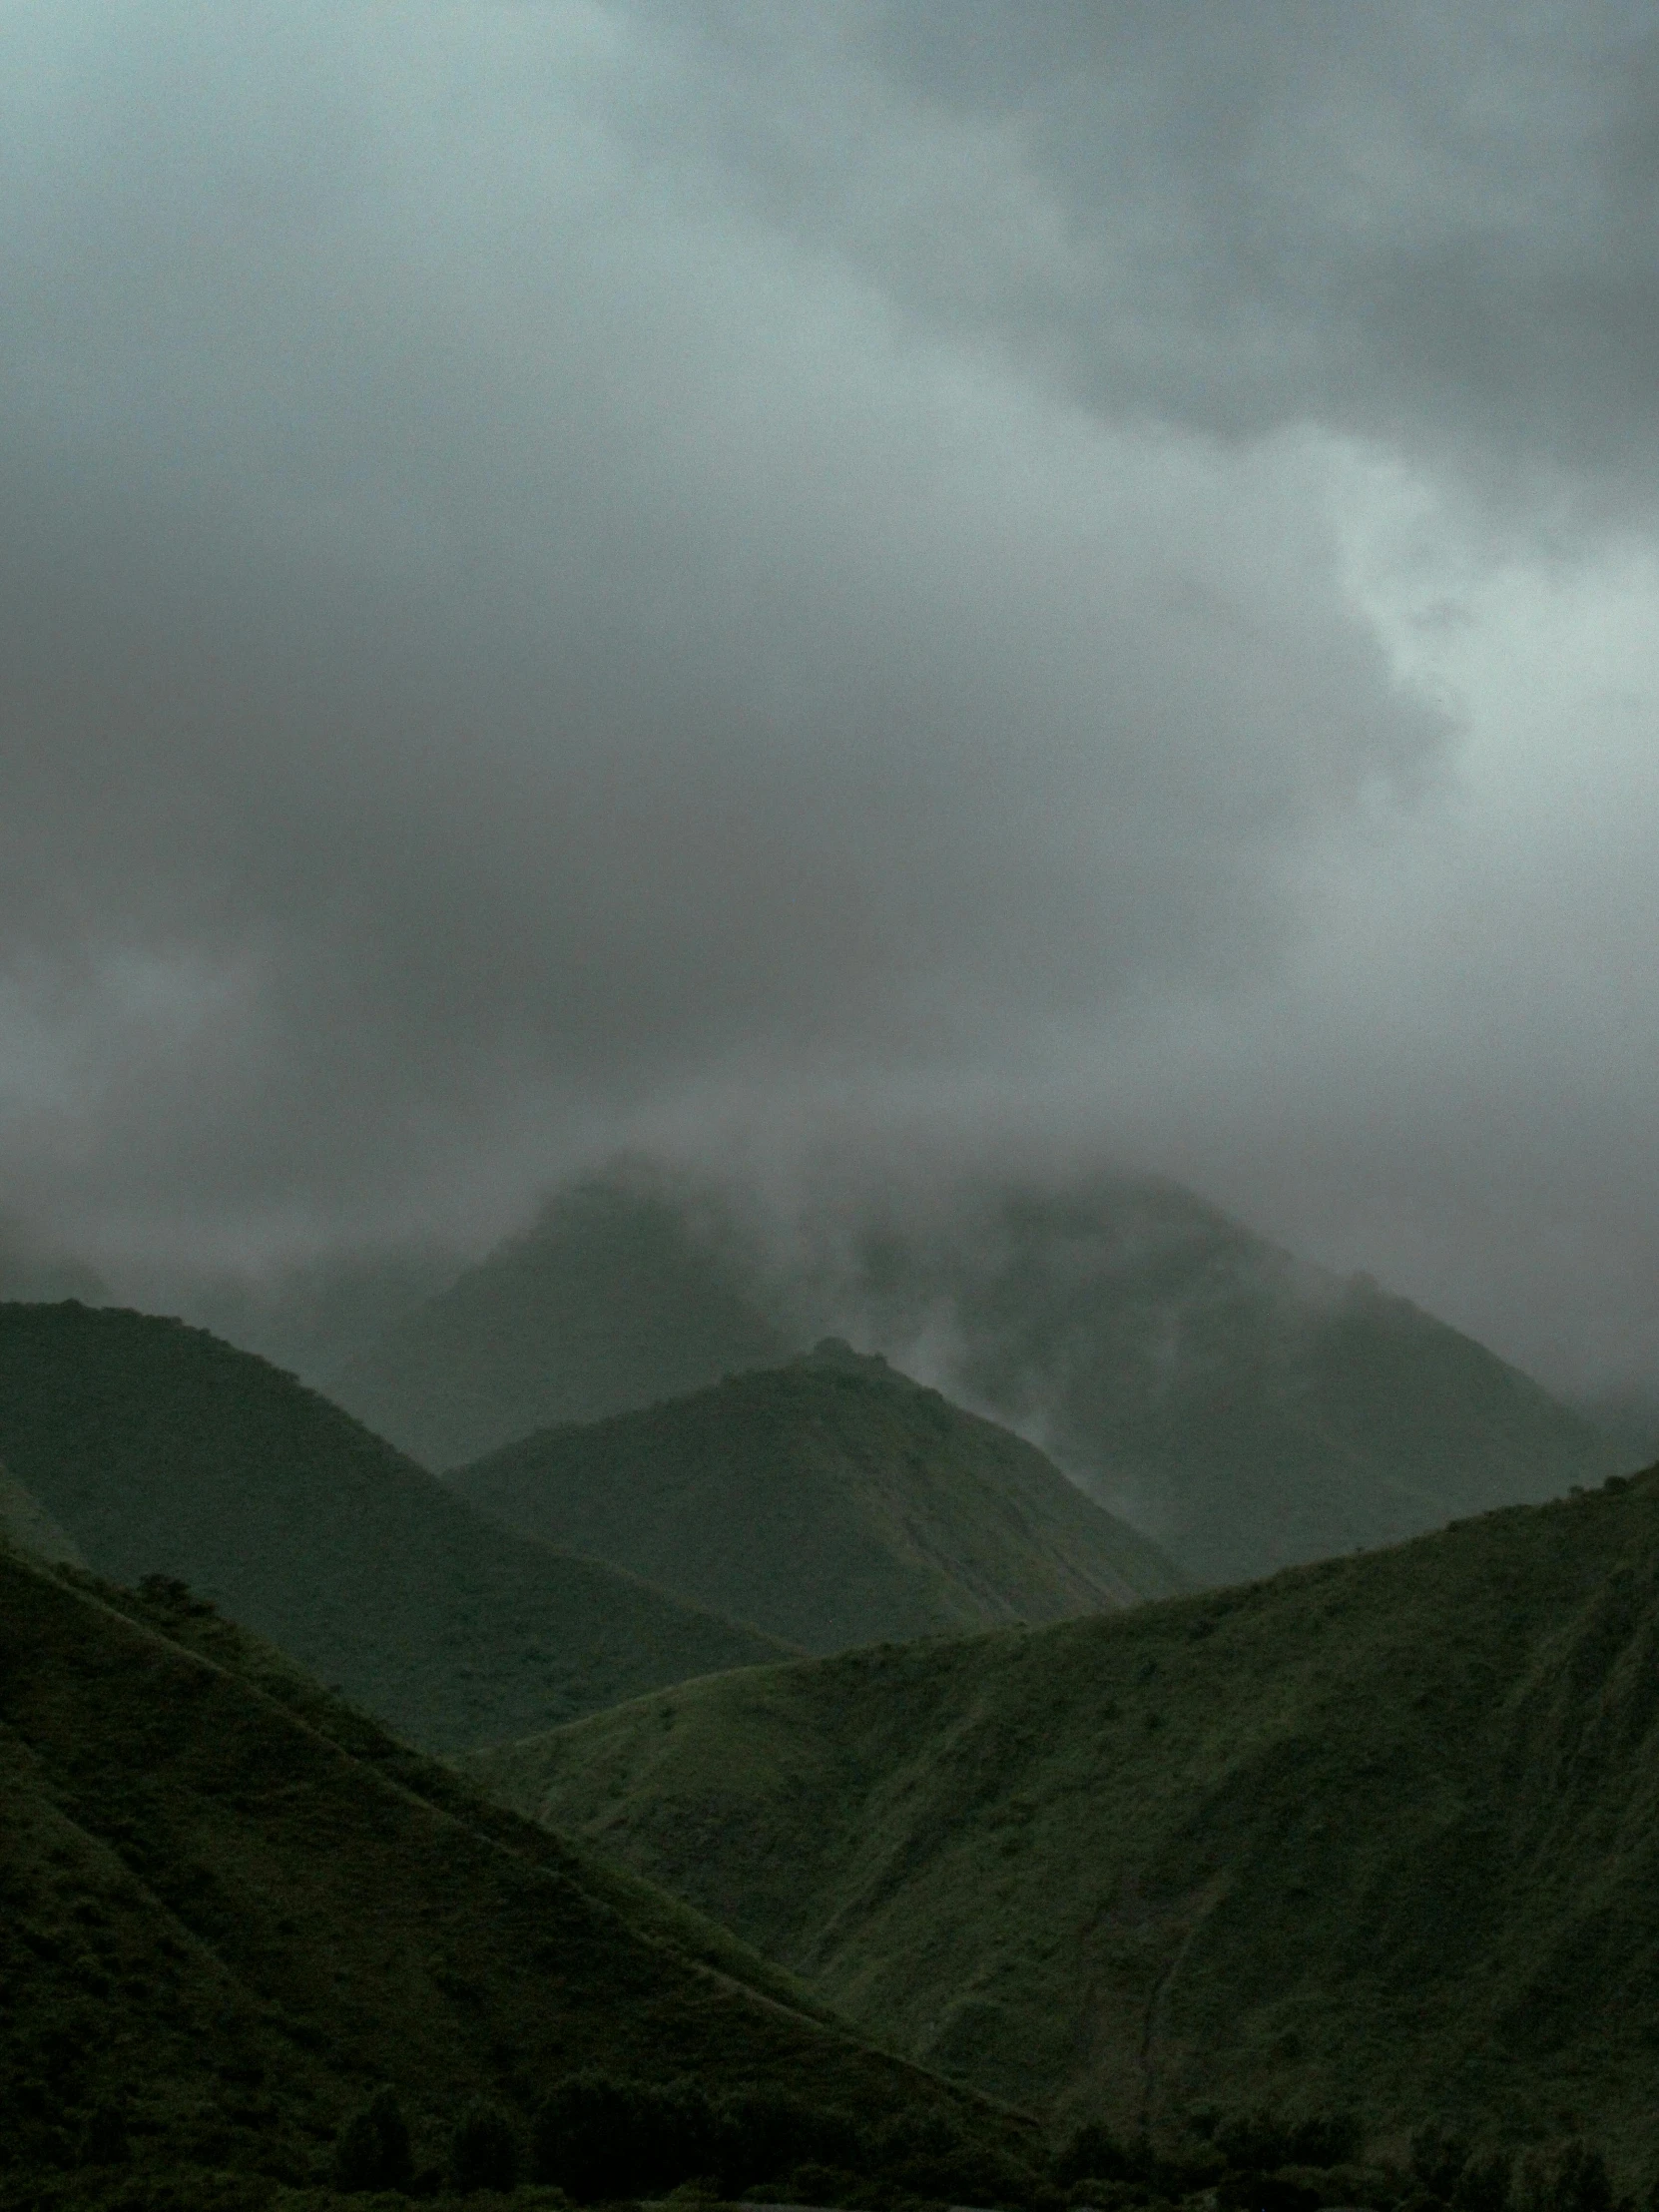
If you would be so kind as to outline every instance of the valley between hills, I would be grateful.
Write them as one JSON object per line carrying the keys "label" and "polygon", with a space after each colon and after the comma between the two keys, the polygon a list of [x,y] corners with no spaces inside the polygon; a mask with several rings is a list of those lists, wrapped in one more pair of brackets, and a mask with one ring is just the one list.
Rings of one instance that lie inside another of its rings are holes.
{"label": "valley between hills", "polygon": [[1659,1477],[1482,1348],[1370,1284],[1333,1284],[1173,1186],[1096,1178],[1064,1192],[966,1185],[919,1220],[895,1206],[781,1258],[716,1191],[629,1160],[556,1196],[535,1229],[306,1380],[183,1321],[75,1302],[0,1305],[0,2206],[157,2211],[514,2195],[525,2203],[678,2200],[1234,2211],[1600,2212],[1647,2201],[1659,2164]]}

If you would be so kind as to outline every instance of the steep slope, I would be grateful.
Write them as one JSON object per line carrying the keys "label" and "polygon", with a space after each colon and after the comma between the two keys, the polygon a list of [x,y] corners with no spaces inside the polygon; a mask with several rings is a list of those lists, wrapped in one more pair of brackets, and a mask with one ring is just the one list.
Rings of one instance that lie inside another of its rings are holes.
{"label": "steep slope", "polygon": [[573,1187],[554,1202],[536,1230],[399,1325],[376,1354],[338,1380],[340,1400],[436,1468],[469,1460],[542,1426],[630,1410],[788,1357],[833,1332],[938,1384],[951,1398],[1033,1437],[1100,1505],[1159,1544],[1191,1580],[1226,1584],[1307,1559],[1388,1542],[1502,1503],[1540,1500],[1640,1462],[1482,1347],[1365,1279],[1343,1281],[1299,1262],[1191,1193],[1164,1182],[1110,1173],[1047,1177],[1009,1172],[830,1178],[823,1201],[773,1233],[766,1264],[736,1226],[762,1211],[669,1170],[634,1161]]}
{"label": "steep slope", "polygon": [[0,1535],[22,1550],[49,1562],[64,1562],[79,1566],[85,1565],[77,1547],[35,1497],[0,1464]]}
{"label": "steep slope", "polygon": [[688,1598],[818,1652],[1017,1620],[1051,1620],[1167,1594],[1180,1586],[1177,1572],[1144,1540],[1095,1506],[1029,1444],[898,1375],[879,1359],[862,1359],[830,1339],[813,1355],[779,1369],[733,1378],[697,1394],[591,1425],[546,1429],[449,1477],[464,1498],[525,1533],[632,1570]]}
{"label": "steep slope", "polygon": [[451,1466],[553,1422],[591,1420],[701,1386],[727,1374],[776,1362],[810,1342],[785,1327],[756,1295],[754,1270],[731,1210],[706,1186],[652,1163],[626,1160],[557,1194],[534,1228],[398,1323],[374,1350],[329,1377],[329,1394],[431,1468]]}
{"label": "steep slope", "polygon": [[1573,1501],[1501,1511],[1390,1551],[1288,1571],[1266,1583],[1041,1629],[854,1654],[694,1685],[473,1761],[472,1770],[514,1807],[555,1819],[726,1922],[859,2021],[921,2058],[1030,2105],[1160,2127],[1191,2106],[1359,2109],[1382,2130],[1434,2112],[1511,2139],[1568,2105],[1639,2164],[1659,2153],[1652,2056],[1659,2043],[1659,1469]]}
{"label": "steep slope", "polygon": [[[434,2154],[469,2097],[487,2093],[520,2118],[552,2078],[580,2066],[782,2088],[881,2117],[943,2115],[991,2144],[1020,2141],[1019,2126],[870,2047],[803,2001],[785,1977],[676,1904],[480,1801],[448,1771],[420,1759],[225,1623],[198,1609],[56,1575],[0,1543],[0,2168],[63,2161],[100,2107],[124,2114],[138,2168],[194,2161],[304,2180],[322,2170],[339,2120],[376,2084],[389,2083],[405,2105],[421,2163]],[[160,2204],[134,2182],[120,2201]]]}
{"label": "steep slope", "polygon": [[128,1583],[156,1573],[190,1581],[410,1739],[439,1750],[515,1735],[681,1678],[781,1656],[784,1647],[597,1563],[560,1556],[483,1517],[344,1413],[276,1369],[177,1322],[73,1305],[0,1307],[0,1455],[100,1573]]}

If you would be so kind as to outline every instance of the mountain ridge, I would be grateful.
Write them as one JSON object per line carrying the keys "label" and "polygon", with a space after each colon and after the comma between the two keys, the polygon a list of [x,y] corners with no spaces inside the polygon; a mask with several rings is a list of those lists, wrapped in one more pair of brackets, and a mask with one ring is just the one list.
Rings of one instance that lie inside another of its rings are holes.
{"label": "mountain ridge", "polygon": [[790,1358],[831,1333],[926,1379],[954,1401],[1029,1438],[1100,1505],[1166,1552],[1192,1582],[1225,1585],[1304,1560],[1401,1539],[1460,1514],[1547,1496],[1622,1469],[1622,1449],[1484,1347],[1364,1278],[1340,1279],[1300,1261],[1178,1184],[1110,1171],[964,1170],[947,1175],[832,1176],[794,1213],[637,1157],[579,1179],[556,1196],[536,1226],[387,1334],[375,1356],[338,1380],[341,1398],[435,1466],[458,1466],[550,1423],[610,1417]]}
{"label": "mountain ridge", "polygon": [[788,1647],[597,1562],[560,1555],[477,1514],[433,1476],[296,1380],[178,1321],[72,1304],[0,1307],[0,1454],[102,1575],[129,1584],[153,1573],[194,1584],[412,1740],[439,1751],[517,1734],[539,1714],[562,1718],[676,1679],[787,1655]]}
{"label": "mountain ridge", "polygon": [[1095,1506],[1030,1444],[833,1339],[807,1356],[601,1422],[542,1429],[446,1477],[464,1498],[524,1533],[634,1571],[691,1599],[813,1651],[966,1630],[1002,1619],[1052,1619],[1170,1593],[1182,1579],[1153,1546]]}

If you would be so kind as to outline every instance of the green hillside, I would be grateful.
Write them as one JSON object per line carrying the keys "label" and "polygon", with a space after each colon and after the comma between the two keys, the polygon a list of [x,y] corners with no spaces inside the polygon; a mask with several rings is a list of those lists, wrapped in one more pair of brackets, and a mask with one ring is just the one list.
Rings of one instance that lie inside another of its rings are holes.
{"label": "green hillside", "polygon": [[1659,2136],[1659,1471],[1554,1505],[1506,1509],[1388,1551],[1287,1571],[1268,1582],[1049,1627],[843,1655],[687,1686],[470,1763],[506,1803],[556,1821],[682,1895],[805,1977],[825,1999],[929,2064],[1050,2113],[1167,2129],[1189,2108],[1358,2109],[1382,2134],[1432,2114],[1512,2142],[1575,2110],[1645,2179]]}
{"label": "green hillside", "polygon": [[480,1516],[438,1481],[290,1377],[178,1322],[71,1304],[0,1307],[0,1456],[99,1573],[129,1584],[157,1573],[191,1582],[408,1738],[438,1751],[518,1735],[678,1679],[782,1656],[784,1647],[598,1563],[561,1556]]}
{"label": "green hillside", "polygon": [[536,1229],[402,1322],[331,1387],[342,1402],[435,1468],[467,1461],[541,1427],[638,1408],[780,1360],[834,1332],[937,1383],[951,1398],[1030,1436],[1105,1509],[1152,1539],[1192,1581],[1227,1584],[1304,1560],[1399,1540],[1473,1511],[1548,1497],[1641,1462],[1481,1346],[1365,1279],[1341,1280],[1296,1260],[1188,1191],[1148,1178],[1096,1173],[1048,1180],[1006,1173],[835,1187],[815,1215],[776,1228],[769,1261],[735,1227],[761,1211],[675,1172],[632,1161],[590,1178],[556,1198]]}
{"label": "green hillside", "polygon": [[291,1664],[192,1602],[116,1591],[72,1570],[57,1574],[0,1545],[0,2203],[35,2208],[59,2201],[58,2167],[68,2195],[105,2201],[87,2146],[114,2123],[125,2140],[108,2201],[141,2209],[262,2201],[216,2185],[182,2196],[153,2178],[164,2169],[197,2166],[266,2174],[296,2185],[327,2176],[340,2123],[381,2084],[393,2089],[413,2135],[414,2166],[439,2180],[448,2135],[471,2098],[489,2098],[521,2134],[547,2086],[575,2069],[793,2095],[862,2116],[865,2127],[941,2127],[993,2158],[1030,2140],[1024,2125],[872,2048],[810,2004],[787,1978],[669,1899],[481,1801],[450,1772],[413,1754],[300,1676]]}
{"label": "green hillside", "polygon": [[397,1323],[371,1353],[353,1359],[328,1378],[330,1395],[431,1468],[452,1466],[555,1422],[593,1420],[716,1382],[725,1374],[772,1364],[810,1343],[757,1294],[756,1265],[719,1193],[665,1168],[630,1159],[556,1195],[534,1228]]}
{"label": "green hillside", "polygon": [[591,1425],[546,1429],[449,1477],[470,1503],[551,1544],[623,1566],[718,1612],[751,1621],[810,1651],[1104,1610],[1178,1589],[1181,1578],[1150,1544],[1100,1510],[1029,1444],[830,1339],[813,1355],[779,1369],[732,1378],[699,1393]]}

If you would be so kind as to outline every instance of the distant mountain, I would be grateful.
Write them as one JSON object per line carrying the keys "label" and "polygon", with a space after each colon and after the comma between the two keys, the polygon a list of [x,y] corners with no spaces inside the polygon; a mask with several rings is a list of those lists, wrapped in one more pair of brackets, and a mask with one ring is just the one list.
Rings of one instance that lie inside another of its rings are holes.
{"label": "distant mountain", "polygon": [[836,1305],[901,1366],[924,1352],[952,1393],[1033,1435],[1097,1500],[1159,1541],[1195,1580],[1225,1584],[1309,1559],[1401,1539],[1454,1517],[1508,1502],[1540,1501],[1633,1464],[1590,1423],[1476,1343],[1363,1277],[1344,1281],[1296,1260],[1189,1192],[1168,1183],[1103,1174],[1056,1188],[1004,1178],[966,1178],[920,1203],[903,1195],[871,1207],[831,1251],[825,1278]]}
{"label": "distant mountain", "polygon": [[[449,1770],[412,1754],[272,1652],[195,1602],[126,1592],[46,1570],[0,1542],[0,2200],[9,2206],[270,2206],[270,2194],[170,2169],[229,2169],[300,2184],[326,2178],[336,2129],[381,2084],[401,2102],[424,2191],[441,2177],[450,2131],[473,2097],[493,2100],[523,2138],[532,2106],[555,2079],[586,2066],[657,2081],[685,2075],[711,2091],[777,2091],[860,2115],[872,2127],[945,2130],[996,2157],[1030,2144],[1030,2128],[869,2045],[812,2004],[788,1977],[658,1891],[485,1804]],[[131,2165],[100,2168],[99,2129]]]}
{"label": "distant mountain", "polygon": [[433,1469],[452,1466],[553,1422],[593,1420],[787,1358],[812,1340],[787,1326],[758,1286],[757,1265],[720,1193],[668,1168],[629,1159],[558,1194],[533,1229],[394,1325],[371,1352],[351,1360],[328,1378],[328,1392],[362,1419]]}
{"label": "distant mountain", "polygon": [[1094,1505],[1032,1446],[897,1374],[878,1358],[861,1358],[833,1339],[792,1365],[731,1379],[693,1395],[597,1423],[545,1429],[450,1476],[461,1496],[524,1533],[631,1570],[718,1612],[749,1621],[812,1651],[1104,1610],[1180,1588],[1179,1574],[1147,1541]]}
{"label": "distant mountain", "polygon": [[719,1918],[875,2033],[927,2063],[1065,2120],[1104,2114],[1122,2130],[1168,2128],[1184,2110],[1360,2111],[1375,2134],[1399,2140],[1423,2114],[1486,2139],[1528,2140],[1570,2106],[1639,2182],[1659,2153],[1653,2070],[1659,2015],[1659,1468],[1573,1500],[1499,1511],[1394,1549],[1288,1571],[1267,1582],[1040,1629],[861,1652],[698,1683],[468,1762],[508,1805],[557,1822]]}
{"label": "distant mountain", "polygon": [[574,1186],[553,1203],[536,1230],[404,1321],[336,1385],[343,1402],[434,1466],[454,1465],[543,1426],[634,1409],[803,1351],[818,1337],[839,1333],[1035,1441],[1102,1506],[1158,1543],[1193,1580],[1226,1583],[1300,1561],[1390,1541],[1500,1503],[1540,1500],[1636,1463],[1619,1445],[1479,1345],[1363,1278],[1345,1281],[1299,1262],[1191,1193],[1164,1182],[1104,1173],[1051,1181],[1010,1173],[840,1183],[809,1219],[778,1226],[767,1250],[736,1226],[758,1212],[676,1172],[631,1161]]}
{"label": "distant mountain", "polygon": [[153,1573],[188,1581],[415,1742],[438,1751],[508,1737],[689,1676],[781,1657],[787,1648],[596,1562],[562,1556],[487,1519],[347,1415],[282,1373],[186,1325],[114,1309],[0,1305],[0,1456],[100,1573],[128,1584]]}

